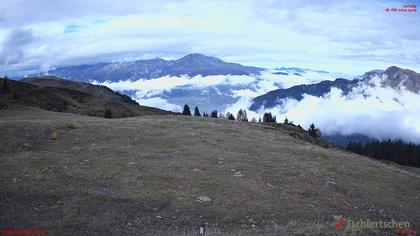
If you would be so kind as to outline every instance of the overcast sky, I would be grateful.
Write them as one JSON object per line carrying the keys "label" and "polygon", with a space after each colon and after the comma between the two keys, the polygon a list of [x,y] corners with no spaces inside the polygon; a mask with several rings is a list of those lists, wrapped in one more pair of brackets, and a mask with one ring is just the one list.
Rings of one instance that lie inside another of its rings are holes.
{"label": "overcast sky", "polygon": [[176,59],[188,53],[200,53],[218,57],[227,61],[269,68],[284,66],[294,66],[354,74],[359,74],[374,69],[384,69],[391,65],[395,65],[420,71],[420,12],[386,12],[385,8],[401,8],[408,4],[420,5],[419,0],[409,1],[310,1],[266,1],[262,0],[248,1],[166,1],[162,0],[144,1],[133,0],[123,1],[100,0],[95,1],[81,0],[62,1],[52,0],[14,0],[0,2],[0,72],[11,74],[18,72],[25,73],[32,70],[45,70],[59,66],[160,57],[167,59]]}

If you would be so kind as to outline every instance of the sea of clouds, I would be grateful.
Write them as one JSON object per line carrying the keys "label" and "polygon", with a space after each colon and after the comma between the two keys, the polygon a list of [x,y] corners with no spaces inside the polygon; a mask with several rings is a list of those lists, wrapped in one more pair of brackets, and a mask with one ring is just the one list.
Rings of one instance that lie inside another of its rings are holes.
{"label": "sea of clouds", "polygon": [[221,85],[231,86],[230,95],[236,99],[235,103],[227,104],[223,113],[229,112],[235,114],[241,109],[247,109],[248,119],[261,117],[266,112],[270,112],[277,116],[277,121],[281,123],[286,117],[291,121],[306,128],[313,122],[323,133],[327,135],[342,134],[340,135],[360,134],[379,139],[393,138],[420,143],[420,104],[420,95],[411,92],[402,87],[395,89],[381,86],[381,78],[373,79],[371,84],[361,83],[346,95],[339,88],[332,88],[330,92],[319,97],[304,94],[303,100],[287,99],[281,100],[277,106],[270,108],[262,107],[256,111],[249,110],[253,98],[279,88],[288,88],[295,85],[315,83],[325,80],[334,80],[338,75],[308,71],[301,76],[276,74],[268,70],[257,76],[237,76],[233,75],[199,76],[190,77],[186,76],[168,76],[146,80],[110,82],[101,83],[117,91],[134,91],[133,96],[140,104],[175,111],[181,111],[183,104],[174,104],[159,96],[164,92],[185,86],[205,91],[209,88]]}

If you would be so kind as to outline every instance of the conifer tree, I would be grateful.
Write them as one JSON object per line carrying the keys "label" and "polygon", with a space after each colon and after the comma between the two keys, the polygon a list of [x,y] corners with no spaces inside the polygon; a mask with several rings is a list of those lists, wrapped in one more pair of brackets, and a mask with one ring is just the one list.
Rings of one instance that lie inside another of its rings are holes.
{"label": "conifer tree", "polygon": [[191,112],[189,106],[186,104],[185,103],[184,108],[182,114],[185,115],[191,116]]}
{"label": "conifer tree", "polygon": [[194,116],[201,116],[198,106],[195,106],[194,112]]}

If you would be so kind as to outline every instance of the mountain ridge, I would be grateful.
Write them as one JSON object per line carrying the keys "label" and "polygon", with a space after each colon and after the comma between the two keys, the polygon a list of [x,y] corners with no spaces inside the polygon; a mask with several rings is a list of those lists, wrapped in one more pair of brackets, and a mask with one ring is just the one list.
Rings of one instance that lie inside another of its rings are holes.
{"label": "mountain ridge", "polygon": [[[134,81],[140,79],[150,79],[165,76],[180,76],[184,75],[193,76],[200,75],[204,76],[211,75],[246,75],[257,74],[265,68],[246,66],[236,63],[232,63],[226,62],[218,58],[196,53],[185,55],[185,56],[176,60],[167,60],[160,58],[132,61],[134,62],[121,62],[101,63],[85,65],[78,65],[65,67],[61,67],[48,71],[48,75],[51,75],[77,81],[91,82],[93,81],[102,82],[109,81],[114,82],[122,80],[129,80]],[[45,73],[41,75],[47,75]]]}
{"label": "mountain ridge", "polygon": [[290,88],[273,90],[263,95],[255,97],[251,106],[250,109],[254,111],[258,110],[262,105],[266,108],[270,108],[280,104],[280,100],[288,98],[299,100],[303,99],[303,94],[306,94],[314,96],[321,96],[326,93],[327,93],[334,87],[341,89],[344,95],[350,92],[355,87],[362,83],[368,84],[375,87],[375,85],[372,80],[379,77],[381,86],[386,87],[390,87],[393,89],[406,89],[411,92],[415,93],[419,93],[420,89],[420,74],[414,71],[400,68],[395,66],[391,66],[385,70],[375,70],[367,72],[359,79],[350,80],[339,78],[333,81],[322,81],[318,83],[312,84],[297,85]]}
{"label": "mountain ridge", "polygon": [[36,107],[50,111],[74,113],[78,114],[103,117],[106,109],[110,109],[114,118],[148,115],[157,115],[176,114],[156,108],[141,106],[135,101],[128,96],[113,91],[106,86],[89,84],[84,82],[72,81],[50,76],[46,77],[34,77],[28,78],[18,81],[7,79],[0,79],[0,109],[9,109],[9,107],[22,106]]}

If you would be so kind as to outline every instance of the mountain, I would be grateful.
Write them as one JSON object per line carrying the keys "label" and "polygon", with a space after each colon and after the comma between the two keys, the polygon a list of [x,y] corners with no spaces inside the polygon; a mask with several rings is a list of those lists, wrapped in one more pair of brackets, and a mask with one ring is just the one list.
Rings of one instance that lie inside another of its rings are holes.
{"label": "mountain", "polygon": [[1,79],[0,84],[0,109],[7,109],[14,106],[23,106],[36,107],[52,111],[74,113],[95,116],[104,116],[104,109],[110,109],[114,117],[124,117],[144,115],[155,115],[174,114],[157,108],[141,106],[135,101],[128,96],[120,94],[104,86],[94,85],[83,82],[78,82],[66,80],[50,76],[43,77],[34,77],[28,78],[18,81]]}
{"label": "mountain", "polygon": [[72,80],[90,82],[94,81],[101,82],[109,81],[114,82],[122,80],[129,80],[134,81],[140,79],[147,79],[156,78],[164,76],[180,76],[184,75],[193,76],[200,75],[204,76],[211,75],[247,75],[256,74],[265,69],[261,68],[241,65],[236,63],[227,63],[215,57],[206,56],[201,54],[189,54],[177,60],[166,60],[158,58],[147,60],[140,60],[131,62],[98,63],[98,64],[63,67],[48,71],[48,74],[67,79]]}
{"label": "mountain", "polygon": [[299,100],[303,99],[303,95],[306,94],[316,96],[321,96],[326,93],[330,91],[332,87],[336,87],[342,89],[344,93],[348,93],[358,82],[357,80],[348,80],[339,78],[333,81],[323,81],[319,83],[313,84],[298,85],[287,89],[278,89],[257,97],[253,99],[253,102],[249,110],[257,111],[261,107],[270,108],[280,104],[282,99],[289,98]]}
{"label": "mountain", "polygon": [[379,82],[379,85],[383,87],[390,87],[394,89],[406,89],[414,93],[419,93],[420,89],[420,74],[410,70],[399,68],[395,66],[392,66],[384,71],[380,70],[376,70],[365,73],[360,79],[350,80],[339,78],[333,81],[323,81],[318,83],[293,86],[293,87],[285,89],[279,89],[271,91],[263,95],[254,98],[250,109],[255,111],[263,106],[266,108],[270,108],[275,106],[281,104],[281,99],[291,98],[294,99],[299,100],[303,99],[303,95],[306,94],[319,97],[329,92],[333,87],[341,89],[344,95],[350,92],[355,87],[361,84],[364,84],[372,86],[377,86],[375,82]]}
{"label": "mountain", "polygon": [[395,89],[403,87],[410,91],[414,93],[419,93],[420,89],[420,73],[417,73],[414,71],[406,69],[402,69],[395,66],[391,66],[383,72],[384,81],[382,81],[382,85],[385,86],[389,86]]}

